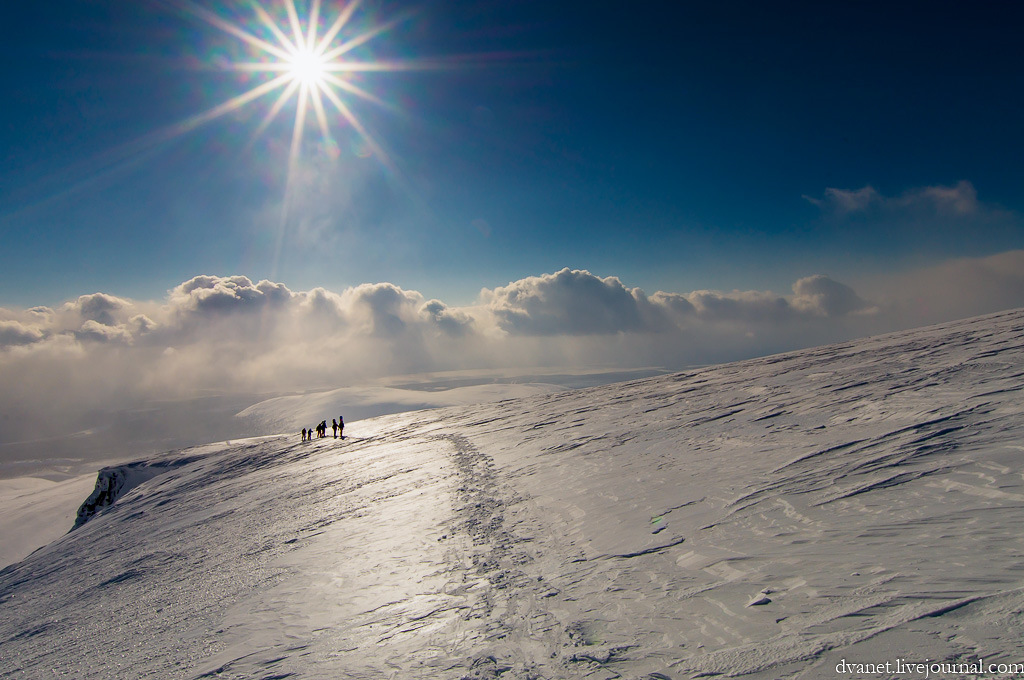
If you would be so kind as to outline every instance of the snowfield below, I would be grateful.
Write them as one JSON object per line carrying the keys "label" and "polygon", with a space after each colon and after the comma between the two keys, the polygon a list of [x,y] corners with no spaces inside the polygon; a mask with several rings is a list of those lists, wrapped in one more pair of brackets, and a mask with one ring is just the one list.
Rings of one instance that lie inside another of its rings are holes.
{"label": "snowfield below", "polygon": [[490,403],[392,415],[350,424],[347,438],[300,442],[297,433],[195,447],[101,472],[100,483],[112,504],[94,503],[92,518],[71,533],[0,572],[0,678],[360,678],[673,679],[713,676],[767,678],[835,678],[837,664],[942,661],[1024,664],[1024,312],[1015,311],[919,330],[632,382]]}

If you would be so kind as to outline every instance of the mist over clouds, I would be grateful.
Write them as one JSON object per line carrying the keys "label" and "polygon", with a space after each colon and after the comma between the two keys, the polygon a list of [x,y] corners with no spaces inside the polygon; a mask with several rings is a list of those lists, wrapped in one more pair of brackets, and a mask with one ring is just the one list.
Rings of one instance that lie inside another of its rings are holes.
{"label": "mist over clouds", "polygon": [[3,385],[1,443],[31,439],[56,418],[63,428],[87,427],[95,414],[150,402],[216,394],[262,394],[342,387],[386,376],[451,370],[507,368],[684,366],[732,360],[1024,305],[1024,250],[984,258],[959,260],[873,282],[864,292],[820,273],[796,279],[790,292],[740,291],[647,292],[626,286],[619,278],[568,269],[482,290],[475,305],[458,308],[391,283],[362,284],[339,292],[319,288],[295,292],[282,283],[237,276],[200,275],[173,287],[162,301],[139,301],[101,293],[83,295],[54,308],[0,309],[0,379]]}

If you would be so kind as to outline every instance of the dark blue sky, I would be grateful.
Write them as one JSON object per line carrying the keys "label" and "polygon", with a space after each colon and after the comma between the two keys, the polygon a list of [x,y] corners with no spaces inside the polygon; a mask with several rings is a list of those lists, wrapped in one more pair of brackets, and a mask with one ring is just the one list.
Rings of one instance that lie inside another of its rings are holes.
{"label": "dark blue sky", "polygon": [[[60,0],[46,3],[6,3],[0,12],[3,101],[0,111],[0,305],[47,304],[97,290],[139,298],[160,298],[168,288],[199,273],[273,278],[296,289],[387,281],[456,303],[471,301],[479,289],[568,266],[614,276],[648,291],[749,288],[785,290],[794,279],[818,272],[846,280],[963,255],[985,255],[1024,246],[1024,135],[1020,121],[1024,103],[1024,6],[1019,3],[885,2],[490,2],[439,0],[417,4],[367,1],[345,30],[366,30],[412,10],[411,16],[349,54],[364,61],[399,59],[425,64],[441,56],[451,68],[358,74],[353,82],[391,105],[388,109],[349,95],[345,100],[391,159],[384,163],[337,113],[330,118],[334,145],[323,145],[311,112],[290,199],[284,207],[295,101],[255,140],[252,134],[274,100],[274,94],[173,137],[161,132],[250,88],[262,78],[217,68],[246,57],[241,42],[170,1]],[[198,3],[250,31],[257,25],[242,2]],[[341,4],[324,2],[324,23],[338,14]]]}

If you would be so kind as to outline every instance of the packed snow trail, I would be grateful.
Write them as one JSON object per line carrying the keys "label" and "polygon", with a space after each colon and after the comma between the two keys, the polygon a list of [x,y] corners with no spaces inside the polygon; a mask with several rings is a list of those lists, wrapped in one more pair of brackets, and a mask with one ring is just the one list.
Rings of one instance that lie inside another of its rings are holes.
{"label": "packed snow trail", "polygon": [[130,469],[164,470],[121,496],[67,536],[0,573],[0,677],[217,678],[657,679],[702,677],[831,678],[839,661],[862,662],[984,659],[986,663],[1024,663],[1024,329],[1021,311],[670,376],[474,406],[400,414],[349,425],[355,437],[298,442],[296,436],[263,438],[173,452]]}

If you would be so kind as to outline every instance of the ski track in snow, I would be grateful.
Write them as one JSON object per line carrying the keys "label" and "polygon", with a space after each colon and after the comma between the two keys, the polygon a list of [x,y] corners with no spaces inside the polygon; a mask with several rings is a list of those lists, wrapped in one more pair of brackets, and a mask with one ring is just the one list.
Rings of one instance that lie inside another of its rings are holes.
{"label": "ski track in snow", "polygon": [[391,415],[350,425],[353,437],[300,442],[291,434],[196,447],[101,472],[96,498],[115,499],[74,531],[0,573],[0,678],[362,678],[673,680],[696,677],[831,678],[840,659],[868,663],[899,658],[1024,663],[1024,341],[1024,312],[1016,311],[902,333],[639,381],[472,406]]}

